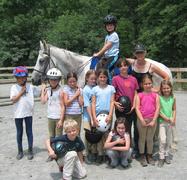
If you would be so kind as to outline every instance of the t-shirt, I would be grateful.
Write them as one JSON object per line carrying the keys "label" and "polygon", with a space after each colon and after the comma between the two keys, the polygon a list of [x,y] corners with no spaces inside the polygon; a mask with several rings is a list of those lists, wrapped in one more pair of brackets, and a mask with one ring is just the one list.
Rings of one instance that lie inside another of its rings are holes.
{"label": "t-shirt", "polygon": [[[82,109],[79,104],[78,101],[77,97],[71,104],[70,106],[66,106],[66,109],[65,114],[71,115],[75,115],[80,114],[82,113]],[[74,89],[70,88],[67,84],[66,87],[65,85],[63,91],[67,94],[68,98],[69,99],[70,99],[75,95],[76,91],[76,89]],[[81,91],[81,95],[82,93],[82,89],[80,89]]]}
{"label": "t-shirt", "polygon": [[65,146],[67,147],[67,151],[73,151],[80,152],[84,150],[85,148],[84,144],[80,137],[77,136],[74,141],[69,140],[67,134],[66,134],[53,138],[51,138],[50,141],[51,143],[55,143],[59,141],[64,142],[65,142]]}
{"label": "t-shirt", "polygon": [[96,96],[96,114],[97,114],[102,111],[104,111],[104,110],[109,112],[110,110],[110,103],[112,95],[115,93],[115,90],[113,86],[109,85],[108,84],[105,88],[101,88],[98,86],[96,86],[92,88],[92,93],[91,91],[92,96]]}
{"label": "t-shirt", "polygon": [[88,85],[86,85],[83,90],[83,97],[84,101],[83,112],[83,120],[86,121],[90,121],[90,117],[87,111],[87,107],[91,107],[91,100],[92,96],[91,92],[93,87]]}
{"label": "t-shirt", "polygon": [[[160,96],[160,113],[164,115],[169,118],[172,118],[173,112],[174,98],[173,96],[169,96],[168,98],[163,97],[165,96]],[[163,121],[164,121],[160,116],[159,119],[158,119],[161,124]]]}
{"label": "t-shirt", "polygon": [[[40,94],[40,90],[39,88],[29,84],[26,84],[26,93],[20,97],[20,98],[17,102],[13,104],[14,114],[14,118],[23,118],[28,117],[33,115],[34,101],[34,96],[39,96]],[[15,96],[17,96],[20,92],[22,88],[22,86],[16,84],[12,86],[10,92],[10,99],[11,99]]]}
{"label": "t-shirt", "polygon": [[158,95],[154,92],[147,93],[143,92],[139,93],[138,94],[140,101],[140,111],[144,119],[152,119],[154,116],[156,109],[156,99]]}
{"label": "t-shirt", "polygon": [[[126,138],[125,139],[129,138],[129,133],[127,132],[125,132],[123,136],[119,136],[122,138]],[[111,136],[118,135],[118,136],[120,135],[112,131],[110,131],[109,135]]]}
{"label": "t-shirt", "polygon": [[116,75],[118,76],[114,76],[112,80],[112,84],[114,87],[116,91],[115,96],[115,100],[118,101],[119,97],[122,96],[127,96],[129,97],[131,101],[131,105],[133,105],[134,95],[135,95],[135,91],[139,88],[137,80],[133,76],[129,75],[126,77],[120,76],[122,75]]}
{"label": "t-shirt", "polygon": [[112,131],[110,131],[109,135],[112,136],[112,137],[117,135],[121,137],[119,138],[124,138],[125,140],[130,139],[129,133],[127,132],[125,132],[123,136],[121,136],[118,134]]}
{"label": "t-shirt", "polygon": [[48,98],[48,102],[47,117],[51,119],[60,119],[61,113],[61,106],[60,101],[61,101],[60,97],[61,99],[60,95],[62,90],[61,87],[60,87],[55,90],[51,91],[51,87],[47,89]]}
{"label": "t-shirt", "polygon": [[115,32],[114,32],[111,34],[106,35],[105,39],[105,43],[110,42],[112,43],[112,47],[105,52],[105,57],[109,58],[107,57],[109,57],[118,55],[119,51],[119,38],[117,33]]}

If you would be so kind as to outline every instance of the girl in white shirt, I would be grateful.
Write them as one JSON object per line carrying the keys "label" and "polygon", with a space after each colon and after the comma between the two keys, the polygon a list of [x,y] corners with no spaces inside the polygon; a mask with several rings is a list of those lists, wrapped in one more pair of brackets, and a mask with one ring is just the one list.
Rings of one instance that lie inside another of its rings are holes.
{"label": "girl in white shirt", "polygon": [[10,92],[10,98],[13,103],[14,111],[14,116],[17,134],[18,153],[16,157],[18,160],[22,159],[24,155],[23,152],[22,142],[23,130],[23,120],[25,121],[26,131],[27,136],[28,140],[28,158],[29,160],[33,159],[33,138],[32,125],[32,121],[34,102],[34,95],[36,96],[40,94],[40,93],[39,89],[27,83],[28,70],[23,66],[18,66],[13,70],[13,74],[15,77],[17,81],[17,83],[12,86]]}
{"label": "girl in white shirt", "polygon": [[47,73],[47,77],[49,81],[50,87],[46,88],[45,84],[42,85],[41,101],[44,105],[47,101],[48,103],[47,115],[48,119],[48,125],[49,137],[56,137],[62,135],[62,129],[64,117],[64,112],[65,110],[63,100],[63,92],[60,85],[59,85],[61,78],[62,75],[59,69],[55,68],[51,68]]}

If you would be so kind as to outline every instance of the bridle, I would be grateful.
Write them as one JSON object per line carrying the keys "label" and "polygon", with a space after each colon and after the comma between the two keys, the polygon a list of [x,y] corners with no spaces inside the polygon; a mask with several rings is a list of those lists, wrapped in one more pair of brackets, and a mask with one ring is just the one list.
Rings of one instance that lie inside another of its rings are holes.
{"label": "bridle", "polygon": [[[48,56],[46,56],[47,58],[47,62],[45,66],[43,71],[39,70],[34,68],[33,71],[35,71],[45,76],[47,73],[47,69],[53,68],[52,67],[53,67],[58,68],[53,59],[51,58],[50,53],[50,46],[46,47],[48,48],[42,53]],[[76,68],[77,70],[72,71],[74,72],[78,75],[82,73],[85,67],[89,64],[92,59],[91,57],[88,61],[81,65],[77,68]],[[51,63],[52,65],[52,66],[51,68]]]}
{"label": "bridle", "polygon": [[[47,69],[51,69],[49,68],[55,67],[56,68],[57,67],[53,59],[51,58],[50,53],[50,49],[49,47],[47,52],[46,50],[43,54],[48,55],[46,57],[48,58],[46,60],[47,62],[45,66],[43,71],[39,70],[34,68],[33,71],[35,71],[43,75],[46,75],[47,73]],[[53,66],[51,67],[51,62]]]}

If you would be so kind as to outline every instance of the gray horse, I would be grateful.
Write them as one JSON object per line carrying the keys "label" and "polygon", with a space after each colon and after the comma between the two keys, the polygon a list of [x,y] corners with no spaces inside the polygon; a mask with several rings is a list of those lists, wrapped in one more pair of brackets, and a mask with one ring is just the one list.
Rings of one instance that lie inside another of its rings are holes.
{"label": "gray horse", "polygon": [[[88,70],[89,70],[91,62],[91,57],[80,55],[76,53],[63,49],[53,46],[49,44],[45,43],[45,41],[41,42],[40,40],[40,48],[39,53],[34,70],[32,74],[32,81],[34,85],[40,85],[41,81],[45,81],[46,79],[46,74],[49,69],[53,67],[55,67],[59,68],[64,76],[66,77],[67,73],[69,72],[73,72],[77,73],[78,79],[78,83],[80,87],[83,87],[85,83],[85,75]],[[153,60],[146,58],[145,60],[150,62],[154,64],[167,73],[170,78],[171,82],[172,80],[172,76],[171,72],[168,67],[167,67],[163,64]],[[162,78],[156,74],[154,72],[153,74],[153,80],[154,86],[158,86],[162,80]]]}
{"label": "gray horse", "polygon": [[41,81],[45,81],[46,79],[46,74],[49,69],[53,67],[56,67],[60,69],[64,77],[65,76],[66,78],[67,73],[70,72],[74,72],[77,74],[78,78],[78,83],[80,87],[84,86],[85,79],[85,75],[86,73],[89,69],[91,61],[91,57],[80,55],[76,53],[63,49],[53,46],[44,42],[40,41],[40,48],[39,53],[34,70],[32,74],[32,83],[35,85],[40,85]]}

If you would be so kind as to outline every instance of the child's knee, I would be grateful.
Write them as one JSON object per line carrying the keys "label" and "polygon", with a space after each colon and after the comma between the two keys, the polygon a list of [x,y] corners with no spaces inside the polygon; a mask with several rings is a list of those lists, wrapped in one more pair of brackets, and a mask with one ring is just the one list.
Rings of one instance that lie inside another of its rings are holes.
{"label": "child's knee", "polygon": [[114,151],[110,150],[107,150],[106,152],[107,156],[111,157],[115,157],[115,155]]}
{"label": "child's knee", "polygon": [[159,140],[161,144],[166,144],[166,137],[160,137]]}
{"label": "child's knee", "polygon": [[84,167],[83,166],[80,173],[79,171],[79,177],[77,178],[81,179],[85,178],[87,175],[86,168]]}
{"label": "child's knee", "polygon": [[71,159],[78,158],[77,152],[73,151],[69,151],[69,153],[68,151],[66,155],[65,155],[67,160]]}

